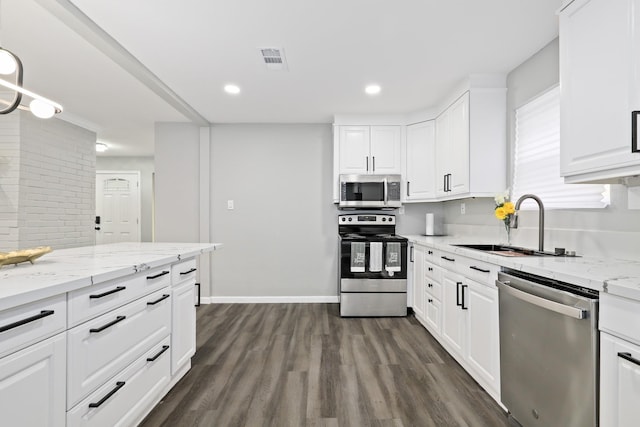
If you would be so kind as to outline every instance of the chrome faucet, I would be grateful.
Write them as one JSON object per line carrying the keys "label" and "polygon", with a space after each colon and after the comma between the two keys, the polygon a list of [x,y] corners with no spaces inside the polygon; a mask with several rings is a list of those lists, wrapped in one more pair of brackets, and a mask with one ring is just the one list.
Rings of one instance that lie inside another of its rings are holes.
{"label": "chrome faucet", "polygon": [[518,226],[518,211],[522,202],[527,199],[532,199],[538,204],[539,210],[539,237],[538,250],[543,253],[544,249],[544,206],[540,198],[532,194],[525,194],[518,199],[515,205],[515,213],[511,221],[511,227],[517,230]]}

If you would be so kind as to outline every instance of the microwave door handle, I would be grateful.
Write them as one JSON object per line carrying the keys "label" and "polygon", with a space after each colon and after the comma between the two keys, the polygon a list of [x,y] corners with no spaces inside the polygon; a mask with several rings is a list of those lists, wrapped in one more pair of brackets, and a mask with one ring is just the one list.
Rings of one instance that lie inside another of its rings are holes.
{"label": "microwave door handle", "polygon": [[388,187],[388,182],[386,178],[384,178],[383,181],[383,195],[384,205],[387,205],[388,201],[388,190],[387,185]]}

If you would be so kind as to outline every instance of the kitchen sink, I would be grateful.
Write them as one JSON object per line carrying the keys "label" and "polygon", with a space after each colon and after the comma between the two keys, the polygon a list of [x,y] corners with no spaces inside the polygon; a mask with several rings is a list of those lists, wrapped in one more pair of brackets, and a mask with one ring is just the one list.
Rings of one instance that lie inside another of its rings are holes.
{"label": "kitchen sink", "polygon": [[569,256],[563,251],[554,252],[542,251],[526,248],[506,245],[484,244],[455,244],[454,246],[486,252],[498,255],[515,257],[522,256]]}

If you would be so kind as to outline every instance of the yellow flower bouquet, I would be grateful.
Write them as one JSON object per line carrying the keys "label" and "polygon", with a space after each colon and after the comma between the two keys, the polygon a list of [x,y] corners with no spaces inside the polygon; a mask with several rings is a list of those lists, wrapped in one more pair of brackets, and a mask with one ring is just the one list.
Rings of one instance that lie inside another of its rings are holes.
{"label": "yellow flower bouquet", "polygon": [[507,244],[510,244],[510,238],[511,218],[515,213],[515,209],[514,204],[510,201],[509,190],[507,189],[503,193],[496,195],[494,199],[496,206],[494,212],[496,218],[503,221],[507,235]]}

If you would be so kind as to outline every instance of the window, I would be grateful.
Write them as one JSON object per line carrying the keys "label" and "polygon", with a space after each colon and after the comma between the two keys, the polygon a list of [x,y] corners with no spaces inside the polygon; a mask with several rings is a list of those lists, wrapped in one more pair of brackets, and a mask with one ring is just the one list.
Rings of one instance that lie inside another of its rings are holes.
{"label": "window", "polygon": [[603,208],[610,204],[609,186],[598,184],[565,184],[560,174],[560,124],[559,87],[555,87],[534,99],[516,110],[515,121],[515,144],[513,190],[512,195],[514,201],[524,194],[534,194],[541,198],[546,209]]}

